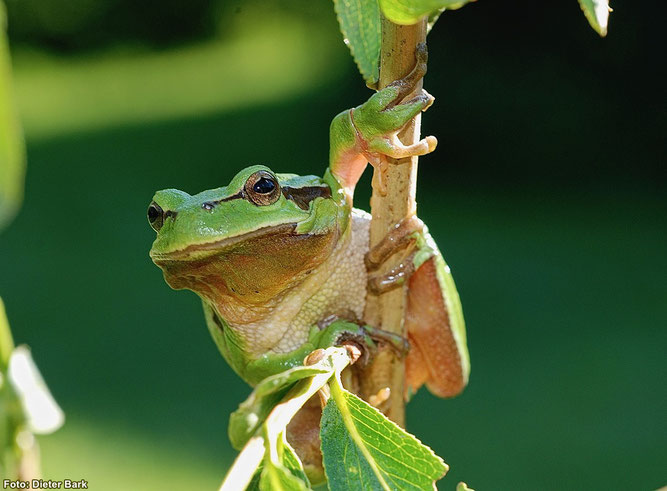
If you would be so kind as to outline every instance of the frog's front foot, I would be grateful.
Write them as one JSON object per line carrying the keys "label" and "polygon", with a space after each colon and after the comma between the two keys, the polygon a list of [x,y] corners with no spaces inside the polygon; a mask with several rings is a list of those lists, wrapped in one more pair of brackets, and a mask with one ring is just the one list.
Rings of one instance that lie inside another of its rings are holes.
{"label": "frog's front foot", "polygon": [[416,64],[413,70],[405,77],[392,83],[375,94],[365,103],[350,111],[351,119],[356,132],[359,146],[370,163],[376,166],[387,161],[388,156],[395,163],[400,163],[401,159],[430,153],[436,148],[437,139],[431,135],[411,145],[405,145],[398,139],[398,134],[416,115],[430,107],[435,99],[423,89],[416,90],[419,82],[426,72],[427,55],[425,45],[420,45],[416,51]]}
{"label": "frog's front foot", "polygon": [[372,95],[367,102],[357,107],[338,114],[331,123],[330,132],[330,156],[329,160],[331,173],[343,187],[351,198],[356,185],[368,162],[380,170],[376,174],[380,191],[384,194],[384,181],[382,177],[386,172],[389,164],[398,164],[407,162],[407,158],[431,153],[436,147],[437,143],[436,137],[428,136],[413,144],[406,145],[397,136],[415,116],[424,111],[433,103],[434,98],[420,87],[419,83],[426,72],[426,52],[425,45],[420,45],[416,51],[416,64],[413,70],[405,77],[390,84]]}
{"label": "frog's front foot", "polygon": [[321,321],[318,325],[320,336],[318,347],[322,348],[328,346],[343,346],[351,343],[357,346],[361,352],[359,362],[363,367],[371,359],[377,349],[377,343],[388,344],[401,358],[409,352],[409,343],[404,337],[364,324],[358,320],[351,320],[334,314]]}

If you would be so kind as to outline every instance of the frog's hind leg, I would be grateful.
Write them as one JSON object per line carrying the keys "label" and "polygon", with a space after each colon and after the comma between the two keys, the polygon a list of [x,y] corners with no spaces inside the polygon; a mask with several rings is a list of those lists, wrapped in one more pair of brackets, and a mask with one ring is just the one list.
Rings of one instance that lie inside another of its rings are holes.
{"label": "frog's hind leg", "polygon": [[455,302],[448,301],[447,297],[452,293],[443,291],[438,270],[438,257],[434,256],[423,263],[409,279],[405,326],[411,347],[406,360],[406,397],[413,394],[425,383],[430,392],[440,397],[451,397],[460,393],[467,383],[469,368],[467,349],[465,345],[465,333],[457,293]]}
{"label": "frog's hind leg", "polygon": [[403,251],[403,257],[399,264],[386,274],[377,274],[369,276],[369,290],[376,295],[397,287],[407,282],[407,301],[405,319],[405,327],[410,345],[410,350],[406,359],[406,397],[411,396],[425,383],[432,393],[441,397],[450,397],[459,393],[466,386],[469,370],[469,362],[466,344],[465,328],[459,298],[451,274],[436,245],[419,219],[412,217],[404,220],[367,254],[366,263],[369,270],[374,271],[398,251]]}

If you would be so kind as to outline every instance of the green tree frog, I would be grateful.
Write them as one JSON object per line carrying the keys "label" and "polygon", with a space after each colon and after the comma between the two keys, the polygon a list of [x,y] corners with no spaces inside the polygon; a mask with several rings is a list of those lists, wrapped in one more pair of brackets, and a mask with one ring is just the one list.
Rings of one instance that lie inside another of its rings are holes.
{"label": "green tree frog", "polygon": [[[316,348],[332,346],[347,336],[358,334],[368,292],[376,295],[407,281],[407,306],[405,322],[410,347],[406,359],[407,392],[413,393],[424,383],[433,394],[444,397],[456,395],[467,384],[469,365],[464,322],[458,294],[448,268],[429,232],[415,216],[404,219],[377,247],[369,248],[370,215],[353,207],[353,191],[368,162],[376,166],[388,161],[431,152],[437,143],[434,137],[427,137],[413,145],[402,145],[396,134],[417,114],[429,107],[434,99],[424,91],[410,97],[425,71],[425,55],[419,55],[416,67],[408,76],[375,93],[366,103],[335,116],[330,127],[330,161],[323,177],[276,173],[261,164],[242,169],[228,185],[192,195],[175,189],[157,191],[148,209],[148,220],[157,234],[149,255],[162,270],[166,281],[174,289],[191,289],[202,299],[208,328],[225,360],[251,386],[268,376],[302,363],[305,357]],[[383,277],[376,270],[399,249],[407,259]],[[363,331],[372,337],[382,326],[370,326]]]}

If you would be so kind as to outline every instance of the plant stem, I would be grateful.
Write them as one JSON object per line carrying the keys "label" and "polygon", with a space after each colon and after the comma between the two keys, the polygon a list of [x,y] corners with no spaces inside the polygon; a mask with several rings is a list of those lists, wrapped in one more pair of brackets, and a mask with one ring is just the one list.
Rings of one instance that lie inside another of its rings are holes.
{"label": "plant stem", "polygon": [[[386,186],[385,194],[374,184],[380,180],[375,177],[371,204],[372,221],[370,231],[370,246],[377,244],[393,226],[404,218],[416,213],[415,195],[418,157],[412,157],[409,161],[398,165],[390,165],[383,179]],[[390,83],[407,75],[415,65],[415,50],[417,45],[426,41],[426,19],[414,25],[405,26],[397,25],[382,17],[382,35],[379,88],[383,88]],[[361,379],[361,395],[366,400],[385,387],[391,387],[390,401],[385,412],[388,417],[401,426],[405,425],[404,396],[404,360],[399,360],[390,348],[380,351]],[[406,287],[404,286],[378,296],[369,293],[364,319],[368,324],[405,337],[403,322],[406,304]],[[420,114],[399,133],[400,140],[406,145],[416,143],[420,137]],[[387,272],[394,265],[390,259],[380,273]],[[421,80],[415,90],[422,90]],[[382,172],[376,168],[375,173]]]}

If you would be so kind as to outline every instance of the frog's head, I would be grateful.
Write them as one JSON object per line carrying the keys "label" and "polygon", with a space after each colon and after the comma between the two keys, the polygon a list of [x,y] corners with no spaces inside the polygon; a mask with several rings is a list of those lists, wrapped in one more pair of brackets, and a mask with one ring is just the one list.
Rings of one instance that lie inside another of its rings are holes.
{"label": "frog's head", "polygon": [[349,219],[349,208],[339,184],[328,174],[323,178],[272,173],[266,166],[253,166],[240,171],[227,186],[192,195],[173,189],[157,191],[148,209],[148,220],[158,235],[150,251],[151,259],[163,270],[166,281],[174,289],[191,289],[210,302],[219,303],[232,296],[246,304],[264,304],[281,292],[304,279],[332,253]]}

